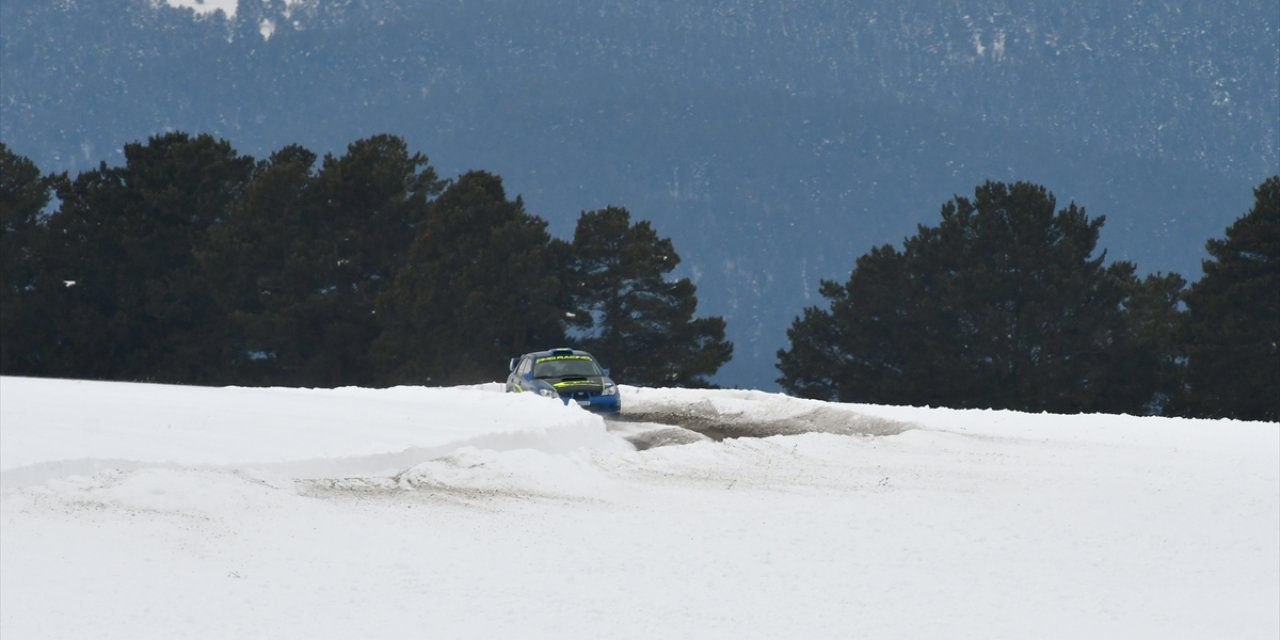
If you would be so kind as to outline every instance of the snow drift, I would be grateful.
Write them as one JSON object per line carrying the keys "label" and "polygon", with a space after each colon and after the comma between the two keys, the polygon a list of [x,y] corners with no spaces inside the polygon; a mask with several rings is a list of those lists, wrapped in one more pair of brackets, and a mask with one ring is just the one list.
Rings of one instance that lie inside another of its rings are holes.
{"label": "snow drift", "polygon": [[262,638],[431,637],[963,638],[1204,637],[1273,638],[1280,634],[1280,425],[1095,415],[1067,416],[817,403],[761,392],[623,389],[625,421],[614,422],[540,397],[498,394],[494,385],[448,389],[218,389],[0,378],[0,636],[7,638],[258,637]]}

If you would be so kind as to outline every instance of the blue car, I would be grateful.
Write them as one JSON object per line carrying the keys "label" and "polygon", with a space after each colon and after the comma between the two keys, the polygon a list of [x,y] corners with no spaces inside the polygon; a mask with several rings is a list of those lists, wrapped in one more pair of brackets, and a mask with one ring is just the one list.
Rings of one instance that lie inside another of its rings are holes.
{"label": "blue car", "polygon": [[562,348],[530,353],[511,359],[509,367],[510,373],[505,386],[506,392],[533,392],[546,397],[558,398],[566,404],[573,402],[585,409],[603,413],[618,413],[621,407],[617,386],[609,377],[609,370],[601,368],[593,356],[585,351]]}

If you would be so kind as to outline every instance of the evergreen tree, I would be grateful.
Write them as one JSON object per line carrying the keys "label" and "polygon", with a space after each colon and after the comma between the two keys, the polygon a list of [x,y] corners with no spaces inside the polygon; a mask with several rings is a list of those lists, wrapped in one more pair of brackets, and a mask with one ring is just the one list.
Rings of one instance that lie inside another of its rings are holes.
{"label": "evergreen tree", "polygon": [[1140,347],[1131,335],[1125,309],[1138,285],[1128,262],[1103,266],[1103,256],[1092,257],[1103,218],[1090,219],[1073,203],[1055,214],[1055,199],[1042,187],[1026,183],[1005,184],[989,182],[977,188],[973,199],[958,197],[942,206],[942,222],[936,227],[920,226],[916,235],[907,239],[901,252],[885,245],[860,258],[846,285],[824,281],[820,292],[831,301],[830,309],[808,308],[790,329],[791,349],[779,350],[780,383],[791,392],[806,396],[852,401],[1018,409],[1033,411],[1143,411],[1153,401],[1155,376],[1122,393],[1114,387],[1117,357]]}
{"label": "evergreen tree", "polygon": [[791,350],[779,352],[780,384],[792,394],[826,400],[868,400],[896,404],[908,404],[920,394],[919,390],[909,384],[916,376],[904,368],[926,362],[926,358],[908,353],[924,343],[895,339],[897,332],[923,333],[912,310],[916,310],[914,298],[907,294],[911,279],[904,255],[886,244],[859,258],[847,284],[824,280],[820,284],[820,294],[829,301],[829,310],[814,306],[805,309],[788,330]]}
{"label": "evergreen tree", "polygon": [[630,384],[656,386],[709,386],[706,376],[713,375],[732,355],[732,344],[724,339],[725,323],[721,317],[694,318],[697,302],[694,284],[686,278],[672,281],[665,278],[681,261],[669,239],[659,237],[646,220],[632,224],[628,210],[618,207],[583,213],[576,226],[572,247],[573,298],[578,312],[575,322],[584,333],[581,345],[610,367],[615,378]]}
{"label": "evergreen tree", "polygon": [[1178,339],[1185,316],[1179,305],[1187,283],[1180,274],[1151,274],[1141,280],[1130,274],[1120,273],[1126,288],[1124,310],[1124,332],[1111,352],[1101,392],[1101,406],[1106,410],[1152,415],[1171,415],[1182,384],[1185,350]]}
{"label": "evergreen tree", "polygon": [[510,357],[529,350],[562,343],[565,312],[560,272],[564,250],[548,236],[545,221],[526,212],[521,199],[508,200],[499,177],[475,170],[459,177],[433,204],[430,215],[417,231],[407,265],[398,273],[393,286],[382,295],[377,312],[384,331],[374,347],[379,363],[392,383],[456,384],[489,381],[501,376]]}
{"label": "evergreen tree", "polygon": [[33,162],[12,152],[5,144],[0,143],[0,375],[36,375],[42,373],[41,347],[49,343],[48,323],[42,320],[43,309],[40,300],[47,297],[47,283],[38,282],[40,269],[39,262],[44,238],[43,211],[50,201],[52,180],[42,174]]}
{"label": "evergreen tree", "polygon": [[213,233],[204,266],[220,279],[220,301],[242,330],[242,367],[259,383],[317,386],[377,383],[382,376],[370,356],[371,346],[383,328],[375,313],[377,300],[405,263],[413,236],[426,218],[429,204],[444,185],[423,154],[409,152],[402,138],[380,135],[350,143],[344,156],[325,156],[319,171],[314,171],[315,155],[299,146],[286,147],[258,166],[252,182],[227,225]]}
{"label": "evergreen tree", "polygon": [[84,172],[73,181],[62,181],[57,192],[62,204],[48,222],[51,238],[46,278],[66,284],[49,308],[56,344],[50,345],[46,373],[53,375],[195,383],[220,383],[229,377],[221,365],[231,360],[229,330],[210,295],[194,255],[212,226],[221,222],[249,179],[253,159],[238,155],[227,143],[207,135],[192,137],[182,133],[171,133],[124,146],[125,166]]}
{"label": "evergreen tree", "polygon": [[199,257],[212,294],[235,331],[235,369],[240,384],[316,385],[324,382],[310,378],[306,370],[307,354],[313,348],[308,335],[288,321],[299,314],[312,294],[319,289],[310,257],[321,230],[307,227],[307,201],[315,175],[316,154],[293,144],[278,151],[255,166],[253,177],[242,198],[236,202],[226,223],[210,229],[209,240]]}
{"label": "evergreen tree", "polygon": [[1184,295],[1187,306],[1186,340],[1188,361],[1186,394],[1180,409],[1189,415],[1275,421],[1280,420],[1280,176],[1270,177],[1255,189],[1255,206],[1226,229],[1226,238],[1211,239],[1205,244],[1211,258],[1202,262],[1205,275]]}

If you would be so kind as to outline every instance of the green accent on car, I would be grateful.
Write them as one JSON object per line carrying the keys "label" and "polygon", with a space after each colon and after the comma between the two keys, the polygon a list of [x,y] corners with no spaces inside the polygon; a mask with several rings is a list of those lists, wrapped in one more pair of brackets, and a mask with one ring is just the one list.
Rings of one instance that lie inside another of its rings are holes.
{"label": "green accent on car", "polygon": [[569,381],[564,381],[553,383],[553,386],[558,389],[563,387],[580,386],[599,386],[599,382],[593,382],[589,380],[571,380]]}

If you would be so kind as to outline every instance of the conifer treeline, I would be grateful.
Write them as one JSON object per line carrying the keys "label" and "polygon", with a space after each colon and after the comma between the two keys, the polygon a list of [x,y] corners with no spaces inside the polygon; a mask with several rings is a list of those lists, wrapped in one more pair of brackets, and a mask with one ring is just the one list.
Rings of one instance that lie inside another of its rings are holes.
{"label": "conifer treeline", "polygon": [[[291,145],[258,162],[210,136],[173,133],[125,146],[125,166],[51,177],[0,144],[0,371],[6,374],[210,384],[269,384],[311,386],[463,383],[497,379],[508,356],[569,342],[595,352],[624,384],[702,386],[733,355],[721,317],[697,318],[693,283],[667,279],[679,260],[671,242],[618,206],[581,214],[572,240],[552,238],[543,221],[506,196],[500,177],[477,170],[447,181],[397,136],[383,135],[357,141],[341,156],[318,156]],[[943,205],[939,226],[922,226],[900,249],[885,244],[860,258],[846,283],[823,281],[820,291],[830,305],[805,309],[788,332],[790,344],[778,353],[781,386],[800,396],[848,401],[1065,412],[1088,411],[1280,420],[1280,180],[1277,175],[1255,188],[1255,206],[1209,245],[1204,278],[1189,287],[1178,273],[1137,278],[1135,264],[1106,261],[1096,247],[1104,218],[1091,219],[1074,202],[1059,211],[1054,196],[1039,185],[988,183]]]}
{"label": "conifer treeline", "polygon": [[[42,175],[35,165],[0,145],[0,240],[4,257],[1,286],[0,369],[5,374],[183,383],[312,386],[467,383],[500,379],[511,356],[568,342],[592,350],[624,383],[700,386],[732,355],[721,318],[695,319],[696,293],[690,281],[665,279],[679,260],[669,240],[658,238],[646,222],[632,223],[625,208],[584,213],[572,243],[550,237],[543,220],[526,212],[520,199],[508,200],[499,177],[477,170],[447,181],[397,136],[381,135],[353,142],[343,156],[318,157],[300,146],[285,147],[259,163],[211,136],[171,133],[126,146],[124,167],[102,166],[74,177]],[[598,247],[612,247],[622,259],[599,260]],[[50,216],[43,213],[55,194],[57,207]],[[622,317],[594,311],[626,308]]]}
{"label": "conifer treeline", "polygon": [[973,198],[957,197],[943,206],[938,227],[921,226],[900,250],[885,244],[860,257],[847,282],[822,281],[821,294],[830,301],[828,308],[808,307],[789,329],[790,348],[778,352],[781,385],[798,395],[843,401],[1060,412],[1098,412],[1280,420],[1280,179],[1277,175],[1255,188],[1255,206],[1227,229],[1226,238],[1209,240],[1204,277],[1189,288],[1179,274],[1136,276],[1135,265],[1122,261],[1104,265],[1105,253],[1095,252],[1103,217],[1090,220],[1075,202],[1057,211],[1055,198],[1040,185],[987,183],[976,188]]}

